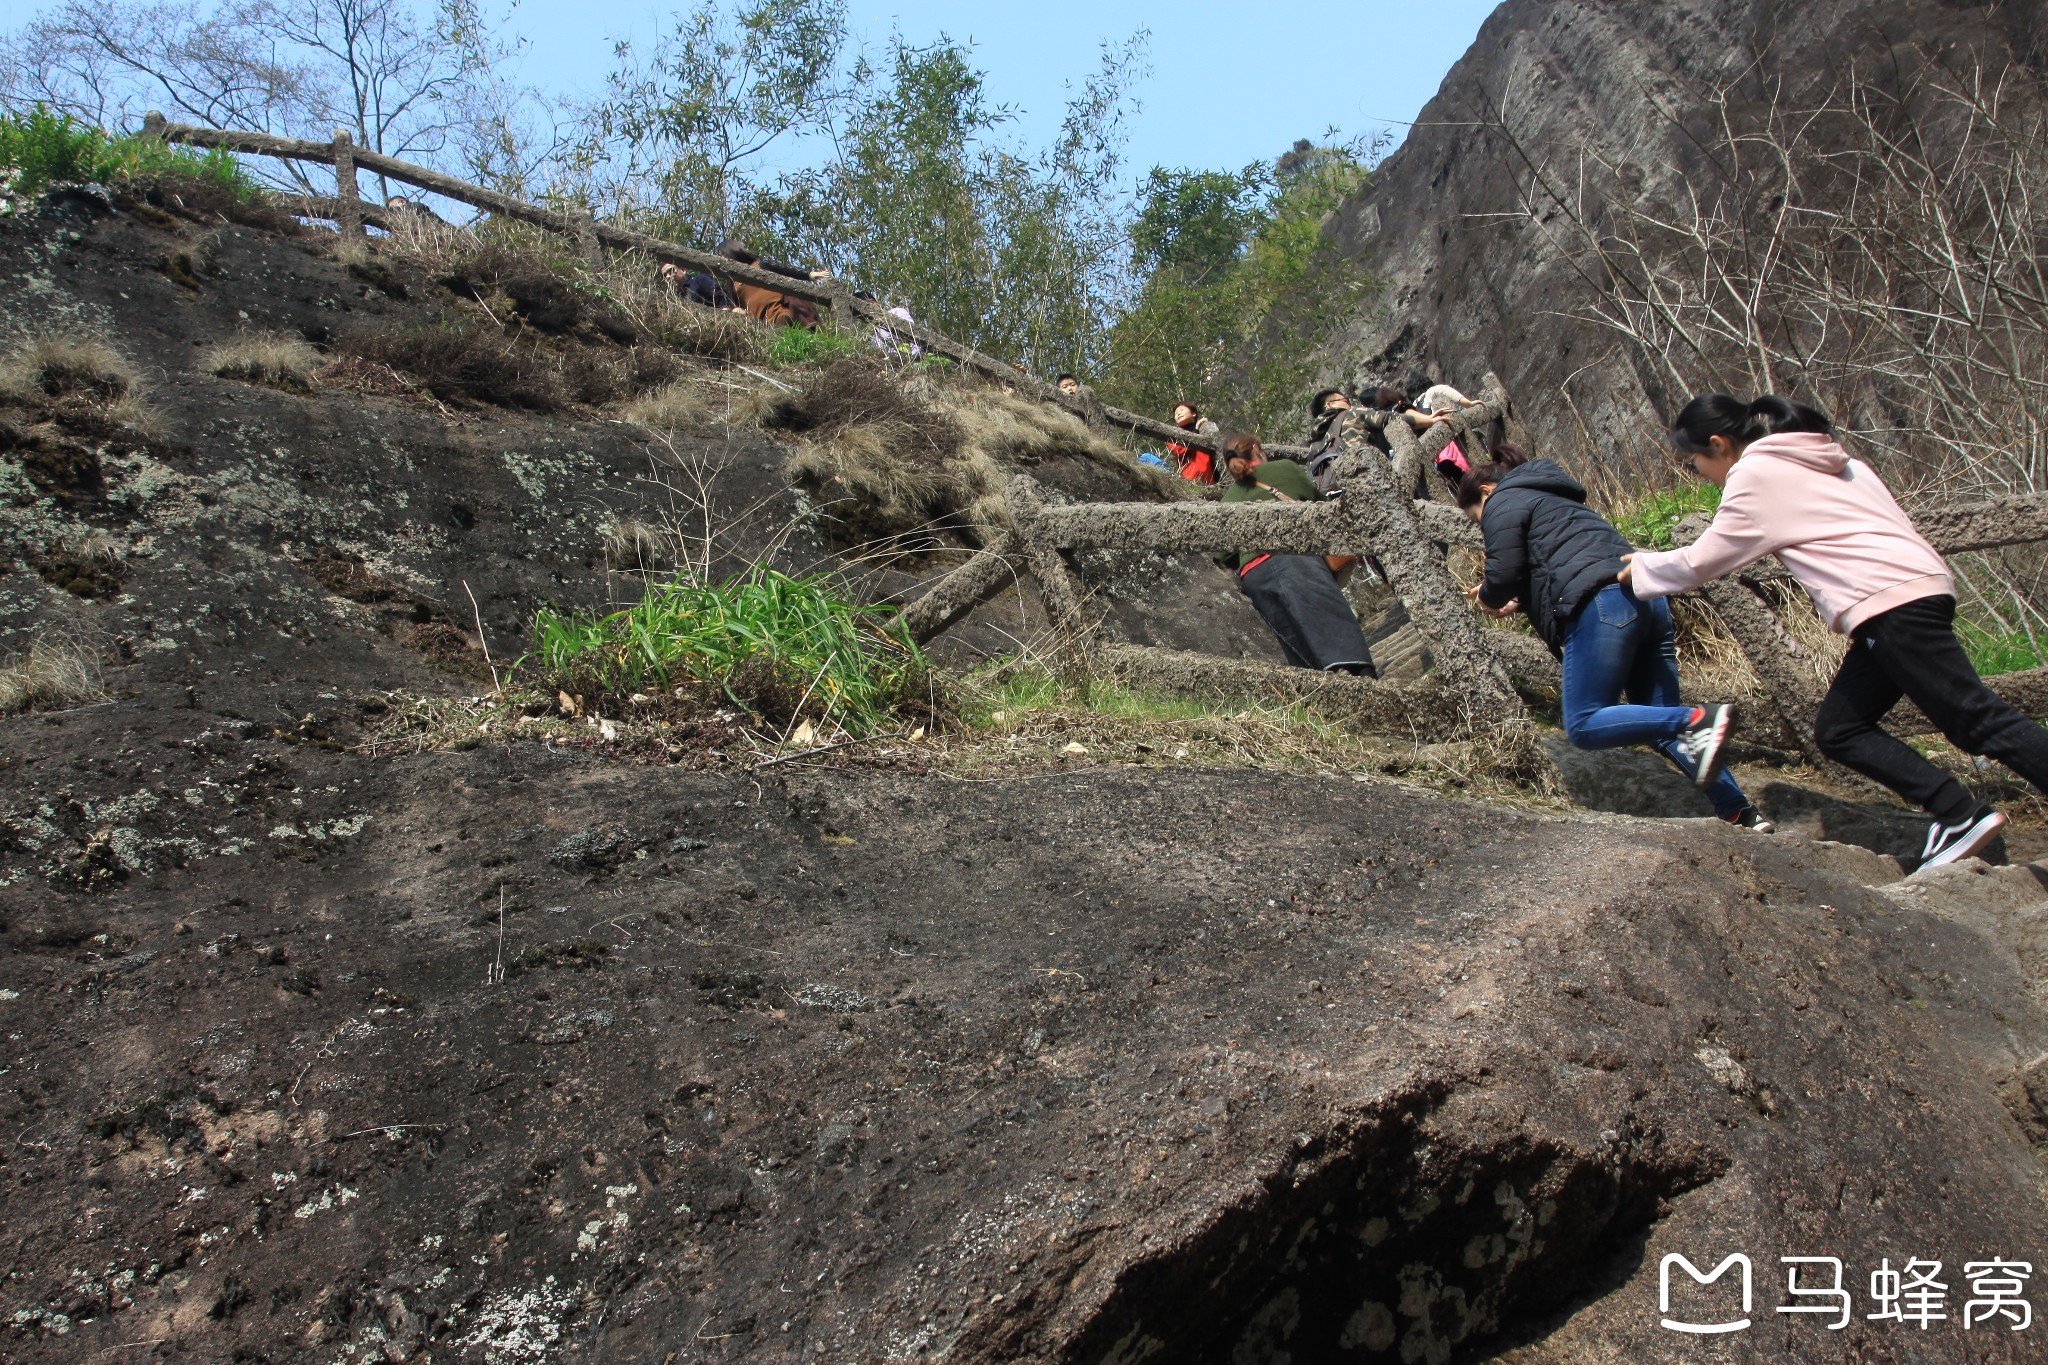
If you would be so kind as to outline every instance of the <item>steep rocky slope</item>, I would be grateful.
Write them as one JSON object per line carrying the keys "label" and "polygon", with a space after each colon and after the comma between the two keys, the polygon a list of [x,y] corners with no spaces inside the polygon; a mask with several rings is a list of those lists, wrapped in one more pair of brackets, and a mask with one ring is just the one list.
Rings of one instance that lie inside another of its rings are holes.
{"label": "steep rocky slope", "polygon": [[[1693,1360],[1695,1343],[1658,1325],[1661,1258],[1753,1257],[1757,1311],[1729,1359],[2022,1361],[2034,1339],[1960,1325],[1960,1292],[1935,1330],[1781,1317],[1781,1255],[1840,1256],[1857,1291],[1883,1257],[2045,1259],[2048,1018],[2040,1008],[2040,883],[2024,868],[1886,890],[1898,867],[1872,852],[1690,821],[1509,810],[1342,772],[1303,777],[1054,759],[1028,777],[950,775],[908,744],[772,764],[705,731],[669,747],[476,731],[426,752],[384,727],[409,696],[442,702],[489,686],[477,624],[502,665],[540,599],[593,604],[627,591],[605,561],[605,522],[674,510],[660,458],[634,430],[591,413],[554,418],[249,386],[198,372],[193,357],[239,331],[416,325],[438,306],[428,290],[370,291],[321,242],[216,226],[195,288],[163,270],[196,231],[63,205],[0,226],[0,303],[9,317],[97,327],[147,369],[161,432],[69,421],[8,428],[0,462],[10,560],[0,582],[5,647],[63,632],[102,649],[109,701],[0,719],[0,1346],[8,1360],[902,1361]],[[793,568],[832,560],[773,443],[741,429],[697,440],[737,557],[770,549]],[[1126,630],[1187,648],[1262,648],[1227,579],[1201,564],[1158,563],[1118,609]],[[966,638],[991,648],[1032,631],[1035,608],[1012,597]],[[1107,496],[1086,467],[1042,472],[1082,496]],[[1729,1304],[1702,1290],[1674,1309],[1721,1321]]]}
{"label": "steep rocky slope", "polygon": [[1566,254],[1585,254],[1553,204],[1532,187],[1531,160],[1570,198],[1584,173],[1605,189],[1595,161],[1621,165],[1627,192],[1654,211],[1682,211],[1690,183],[1700,182],[1713,134],[1695,91],[1728,86],[1737,112],[1767,89],[1781,89],[1793,106],[1853,66],[1881,86],[1894,83],[1924,47],[1962,65],[1964,53],[1980,53],[1988,70],[2014,58],[2040,71],[2048,62],[2048,22],[2032,3],[1955,4],[1945,0],[1828,0],[1790,7],[1773,0],[1508,0],[1489,19],[1395,153],[1326,228],[1333,298],[1341,281],[1370,275],[1383,283],[1324,337],[1319,381],[1366,387],[1417,372],[1467,385],[1498,369],[1540,439],[1572,449],[1598,431],[1603,445],[1658,426],[1674,398],[1605,330],[1577,319],[1589,298],[1587,281]]}

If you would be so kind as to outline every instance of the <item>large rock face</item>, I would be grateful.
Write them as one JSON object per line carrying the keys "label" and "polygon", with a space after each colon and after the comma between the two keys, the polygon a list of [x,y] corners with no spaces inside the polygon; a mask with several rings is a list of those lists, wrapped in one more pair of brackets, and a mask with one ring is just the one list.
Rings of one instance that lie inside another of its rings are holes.
{"label": "large rock face", "polygon": [[1403,143],[1325,231],[1337,258],[1332,281],[1371,274],[1386,286],[1338,324],[1323,348],[1318,382],[1370,385],[1418,371],[1469,387],[1489,368],[1501,373],[1540,440],[1573,449],[1658,434],[1673,397],[1604,329],[1576,319],[1590,299],[1582,251],[1572,228],[1534,185],[1532,164],[1568,199],[1593,158],[1619,164],[1641,203],[1663,212],[1683,206],[1689,181],[1700,179],[1712,129],[1701,127],[1697,89],[1729,85],[1747,96],[1776,85],[1795,103],[1854,65],[1881,84],[1928,48],[1957,63],[1973,51],[1993,70],[2010,58],[2043,68],[2044,11],[2034,3],[1955,4],[1945,0],[1823,0],[1795,6],[1762,0],[1511,0],[1492,14]]}
{"label": "large rock face", "polygon": [[[221,228],[198,293],[159,269],[176,242],[129,220],[0,223],[0,306],[109,330],[151,371],[168,439],[8,427],[0,464],[12,561],[0,575],[0,647],[64,629],[106,646],[107,703],[0,720],[0,1350],[21,1362],[141,1355],[189,1361],[967,1361],[1698,1360],[1695,1339],[1659,1326],[1662,1258],[1752,1257],[1754,1317],[1729,1359],[2022,1361],[2037,1338],[1961,1324],[1966,1260],[2048,1258],[2039,1141],[2048,1139],[2039,895],[2024,870],[1880,894],[1897,867],[1872,853],[1691,821],[1527,814],[1335,773],[1310,778],[1156,765],[966,780],[888,746],[769,765],[707,747],[530,741],[482,728],[430,753],[365,731],[420,695],[447,709],[487,686],[477,618],[504,661],[537,600],[606,601],[603,524],[672,507],[645,442],[618,423],[463,415],[241,386],[198,372],[193,354],[241,327],[297,329],[386,308],[305,245]],[[752,532],[798,566],[827,555],[761,439],[704,442],[724,505],[768,510]],[[1230,581],[1198,563],[1115,606],[1132,632],[1227,649]],[[1916,1255],[1946,1264],[1950,1318],[1927,1331],[1864,1319],[1870,1272]],[[1840,1257],[1859,1314],[1845,1331],[1782,1315],[1782,1255]],[[91,531],[120,551],[60,592],[54,550]],[[1674,1298],[1674,1315],[1727,1322],[1727,1283]]]}
{"label": "large rock face", "polygon": [[[1882,1259],[2035,1259],[2048,1237],[2041,1168],[1999,1095],[2048,1044],[2014,959],[1979,932],[1864,889],[1874,859],[1692,822],[1539,819],[1338,779],[1110,770],[999,784],[895,772],[681,774],[522,745],[390,761],[277,745],[187,711],[145,704],[6,730],[45,757],[16,771],[16,796],[107,791],[104,761],[150,765],[134,826],[160,841],[243,834],[247,852],[87,897],[10,889],[1,976],[8,1041],[5,1266],[10,1359],[55,1361],[146,1338],[187,1359],[570,1359],[1220,1361],[1448,1360],[1519,1343],[1518,1360],[1696,1360],[1696,1342],[1658,1326],[1661,1258],[1752,1258],[1756,1312],[1732,1359],[2034,1359],[2033,1339],[1946,1323],[1929,1332],[1866,1321],[1865,1284]],[[1780,1315],[1784,1256],[1838,1256],[1860,1308],[1848,1331]],[[1728,1321],[1734,1299],[1682,1292],[1674,1315]]]}

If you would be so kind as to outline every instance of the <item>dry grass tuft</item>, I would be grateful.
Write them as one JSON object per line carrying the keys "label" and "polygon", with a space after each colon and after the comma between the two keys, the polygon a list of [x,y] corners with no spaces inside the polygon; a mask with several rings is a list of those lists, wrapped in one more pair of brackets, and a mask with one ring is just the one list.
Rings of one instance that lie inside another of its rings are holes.
{"label": "dry grass tuft", "polygon": [[624,572],[655,573],[673,566],[676,560],[675,548],[670,537],[649,523],[633,518],[620,518],[608,522],[602,529],[605,559],[610,568]]}
{"label": "dry grass tuft", "polygon": [[755,426],[772,428],[786,426],[796,398],[795,394],[786,389],[772,385],[762,385],[744,393],[733,406],[733,414],[736,419]]}
{"label": "dry grass tuft", "polygon": [[1072,415],[976,382],[945,383],[922,371],[904,374],[864,357],[837,362],[793,400],[778,403],[770,424],[808,433],[813,442],[793,457],[788,471],[827,499],[841,540],[864,543],[890,542],[899,550],[934,548],[940,531],[961,532],[983,544],[1008,523],[1004,491],[1013,472],[1064,458],[1088,460],[1116,472],[1138,494],[1164,499],[1199,496],[1192,486],[1164,471],[1139,467],[1127,452],[1088,429]]}
{"label": "dry grass tuft", "polygon": [[449,402],[472,402],[539,412],[557,411],[569,401],[559,374],[532,350],[470,328],[434,325],[385,332],[363,331],[343,337],[340,344],[364,359],[411,377],[436,397]]}
{"label": "dry grass tuft", "polygon": [[624,287],[615,279],[611,282],[621,312],[671,347],[689,355],[741,364],[762,362],[774,338],[771,329],[742,314],[704,307],[684,300],[659,281],[651,286],[639,281]]}
{"label": "dry grass tuft", "polygon": [[98,663],[93,654],[74,643],[58,639],[46,638],[35,641],[26,653],[0,667],[0,715],[30,710],[59,710],[104,700]]}
{"label": "dry grass tuft", "polygon": [[834,363],[813,380],[791,404],[784,424],[792,430],[828,438],[855,426],[889,426],[920,455],[941,459],[961,445],[963,432],[949,416],[908,393],[895,375],[874,360],[849,358]]}
{"label": "dry grass tuft", "polygon": [[124,399],[139,388],[140,374],[115,348],[99,338],[73,333],[40,333],[21,339],[0,356],[0,391],[20,398],[51,397],[81,394],[108,400]]}
{"label": "dry grass tuft", "polygon": [[271,337],[244,337],[214,346],[203,355],[201,363],[205,370],[219,377],[297,391],[308,390],[313,375],[322,364],[322,357],[311,345],[296,337],[275,336]]}
{"label": "dry grass tuft", "polygon": [[[484,246],[481,237],[471,229],[450,224],[425,214],[397,214],[392,216],[390,229],[379,245],[385,252],[410,260],[430,272],[447,271],[459,261],[475,255]],[[337,242],[334,251],[335,259],[346,266],[366,262],[370,254],[365,244],[342,240]]]}
{"label": "dry grass tuft", "polygon": [[675,382],[653,390],[627,404],[620,413],[623,419],[654,431],[670,433],[700,431],[717,424],[722,415],[702,392],[686,383]]}
{"label": "dry grass tuft", "polygon": [[871,521],[898,531],[918,526],[957,501],[958,486],[943,460],[922,448],[915,429],[892,418],[843,426],[829,441],[802,447],[790,458],[785,470],[792,478],[816,485],[836,495],[849,495],[865,504]]}
{"label": "dry grass tuft", "polygon": [[1092,460],[1115,473],[1138,491],[1166,499],[1200,497],[1200,490],[1171,471],[1138,464],[1130,452],[1085,425],[1070,412],[990,386],[957,386],[941,394],[938,406],[963,429],[965,447],[984,456],[996,466],[1015,467],[1064,457]]}

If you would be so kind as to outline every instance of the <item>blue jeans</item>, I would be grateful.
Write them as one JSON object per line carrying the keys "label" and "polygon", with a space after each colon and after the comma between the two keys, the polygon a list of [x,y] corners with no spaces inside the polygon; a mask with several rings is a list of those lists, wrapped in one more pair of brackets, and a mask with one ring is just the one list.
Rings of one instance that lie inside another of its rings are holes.
{"label": "blue jeans", "polygon": [[[1568,631],[1564,644],[1562,717],[1568,740],[1579,749],[1604,749],[1644,743],[1660,751],[1690,779],[1692,770],[1680,759],[1673,741],[1691,723],[1695,708],[1680,704],[1680,686],[1676,664],[1675,631],[1667,602],[1662,597],[1640,602],[1618,583],[1605,586],[1580,611]],[[1726,818],[1739,812],[1750,804],[1733,778],[1724,768],[1706,789],[1716,813]]]}

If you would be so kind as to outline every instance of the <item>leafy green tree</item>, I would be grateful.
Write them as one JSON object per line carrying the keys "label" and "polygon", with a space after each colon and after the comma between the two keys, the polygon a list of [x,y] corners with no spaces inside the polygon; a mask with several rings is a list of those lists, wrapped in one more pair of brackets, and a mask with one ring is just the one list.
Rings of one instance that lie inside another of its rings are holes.
{"label": "leafy green tree", "polygon": [[1373,146],[1358,142],[1319,145],[1303,139],[1270,164],[1253,165],[1238,173],[1153,169],[1129,231],[1130,260],[1143,280],[1134,305],[1117,320],[1110,334],[1110,366],[1102,392],[1112,403],[1163,416],[1179,401],[1191,401],[1227,422],[1272,433],[1294,425],[1309,376],[1306,359],[1314,336],[1337,322],[1347,300],[1307,284],[1327,214],[1366,183]]}
{"label": "leafy green tree", "polygon": [[1154,166],[1141,193],[1141,206],[1130,230],[1132,254],[1139,267],[1149,273],[1169,267],[1201,280],[1236,263],[1260,218],[1255,196],[1264,179],[1264,167],[1254,165],[1234,175],[1218,171],[1176,171]]}
{"label": "leafy green tree", "polygon": [[678,18],[675,29],[643,54],[622,41],[606,96],[593,111],[579,169],[595,182],[593,197],[651,218],[650,226],[686,241],[708,246],[742,225],[757,188],[750,179],[751,163],[776,142],[831,131],[833,113],[847,91],[841,61],[848,37],[842,0],[751,0],[729,10],[718,0],[702,0],[696,9]]}
{"label": "leafy green tree", "polygon": [[991,104],[965,49],[948,40],[917,48],[897,40],[885,68],[867,71],[835,134],[838,154],[823,166],[790,177],[755,202],[759,234],[802,259],[822,264],[951,335],[1037,371],[1099,372],[1106,359],[1106,333],[1122,307],[1124,221],[1116,183],[1125,87],[1139,57],[1138,41],[1104,51],[1101,67],[1070,104],[1057,140],[1035,156],[995,140],[1014,112]]}

